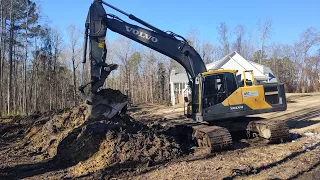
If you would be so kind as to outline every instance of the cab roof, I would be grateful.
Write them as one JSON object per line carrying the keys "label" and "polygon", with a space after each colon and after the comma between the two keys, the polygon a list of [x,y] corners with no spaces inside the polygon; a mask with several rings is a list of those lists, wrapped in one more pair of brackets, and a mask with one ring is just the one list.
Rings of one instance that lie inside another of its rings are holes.
{"label": "cab roof", "polygon": [[202,75],[209,75],[213,74],[228,73],[233,73],[235,76],[237,72],[236,70],[232,70],[218,69],[210,69],[206,72],[202,73]]}

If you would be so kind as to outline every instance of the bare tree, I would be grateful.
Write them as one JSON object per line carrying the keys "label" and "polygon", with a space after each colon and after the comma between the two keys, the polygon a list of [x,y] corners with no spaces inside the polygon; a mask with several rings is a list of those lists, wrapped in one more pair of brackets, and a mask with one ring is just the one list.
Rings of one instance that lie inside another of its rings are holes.
{"label": "bare tree", "polygon": [[[3,107],[4,107],[3,98],[3,91],[4,87],[3,76],[4,67],[5,47],[4,49],[5,45],[4,40],[6,24],[5,22],[4,9],[5,2],[4,4],[3,0],[0,0],[0,28],[1,26],[0,31],[0,113],[4,110]],[[1,113],[0,115],[1,117]]]}
{"label": "bare tree", "polygon": [[242,39],[241,48],[241,56],[242,56],[246,59],[252,60],[252,58],[256,50],[257,50],[255,45],[254,44],[252,40],[253,39],[252,37],[252,33],[247,31],[246,32],[246,37],[247,37],[246,39]]}
{"label": "bare tree", "polygon": [[154,72],[156,71],[154,67],[156,65],[159,58],[159,53],[157,53],[154,51],[150,49],[147,49],[145,52],[145,58],[146,56],[145,63],[145,70],[144,70],[147,75],[146,79],[146,83],[150,85],[148,87],[150,96],[149,97],[152,104],[154,103],[155,83],[155,76]]}
{"label": "bare tree", "polygon": [[29,3],[30,2],[26,1],[27,9],[27,15],[26,15],[27,17],[25,21],[26,26],[25,29],[25,53],[24,70],[24,92],[23,90],[24,110],[26,115],[28,114],[27,99],[27,67],[28,51],[28,24],[29,12],[28,7],[29,9]]}
{"label": "bare tree", "polygon": [[258,29],[260,41],[260,52],[259,63],[261,64],[263,60],[264,54],[265,43],[267,39],[269,39],[271,36],[272,21],[268,19],[267,18],[264,22],[258,21]]}
{"label": "bare tree", "polygon": [[200,41],[198,37],[199,35],[199,31],[197,29],[193,28],[191,29],[187,32],[186,38],[190,45],[194,47],[194,49],[198,52],[200,52]]}
{"label": "bare tree", "polygon": [[62,50],[62,46],[63,40],[62,42],[62,37],[58,28],[55,28],[52,33],[53,33],[52,36],[53,42],[52,40],[54,54],[53,57],[53,83],[55,88],[54,103],[54,107],[57,108],[58,108],[58,92],[59,94],[58,81],[57,75],[58,59]]}
{"label": "bare tree", "polygon": [[124,83],[122,85],[122,90],[125,90],[126,94],[129,95],[130,85],[130,74],[131,74],[130,70],[129,58],[133,50],[131,49],[133,49],[131,40],[127,38],[120,36],[122,37],[118,37],[114,45],[114,51],[115,55],[120,63],[122,63],[119,65],[122,65],[121,69],[122,69],[124,73],[125,79]]}
{"label": "bare tree", "polygon": [[203,42],[202,45],[201,52],[201,56],[205,63],[207,64],[213,61],[214,59],[213,57],[214,49],[213,45],[208,41],[207,42]]}
{"label": "bare tree", "polygon": [[80,32],[75,25],[69,25],[67,29],[70,43],[71,51],[71,56],[73,75],[73,89],[74,105],[76,105],[78,100],[77,93],[77,78],[76,73],[77,67],[78,65],[76,59],[77,61],[77,56],[79,55],[79,51],[77,50],[79,41],[80,33]]}
{"label": "bare tree", "polygon": [[230,36],[228,27],[223,21],[217,28],[219,36],[218,38],[223,48],[224,55],[228,55],[230,53],[229,40]]}
{"label": "bare tree", "polygon": [[307,76],[306,71],[307,67],[306,67],[309,56],[309,52],[311,48],[320,43],[320,33],[316,31],[316,29],[312,27],[309,27],[301,34],[299,43],[298,44],[301,48],[302,62],[300,62],[301,70],[301,76],[299,84],[301,89],[301,92],[306,92],[308,87],[307,82]]}
{"label": "bare tree", "polygon": [[243,43],[246,30],[245,29],[243,25],[237,25],[237,27],[235,29],[236,40],[233,46],[233,49],[239,53],[240,54],[242,54]]}
{"label": "bare tree", "polygon": [[7,114],[10,115],[12,106],[12,73],[13,64],[12,66],[13,57],[13,53],[14,29],[14,16],[13,1],[11,1],[10,16],[10,32],[9,49],[9,71],[8,84],[7,101]]}

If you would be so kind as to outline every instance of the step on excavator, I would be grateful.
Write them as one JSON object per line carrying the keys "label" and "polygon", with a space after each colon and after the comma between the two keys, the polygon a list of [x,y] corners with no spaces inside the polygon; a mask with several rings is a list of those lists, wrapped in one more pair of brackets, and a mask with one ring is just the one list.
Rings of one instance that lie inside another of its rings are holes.
{"label": "step on excavator", "polygon": [[[242,121],[243,117],[249,115],[280,111],[285,111],[287,107],[285,93],[284,85],[279,83],[255,85],[253,71],[247,71],[243,72],[243,81],[239,80],[238,71],[221,69],[215,70],[207,70],[204,62],[199,54],[188,42],[185,38],[170,31],[164,31],[101,0],[94,0],[90,7],[85,25],[85,30],[83,63],[86,64],[87,50],[87,46],[89,43],[89,55],[91,71],[91,81],[83,84],[78,88],[85,98],[90,110],[90,117],[94,118],[101,117],[110,119],[120,113],[126,113],[129,100],[125,98],[118,100],[111,100],[101,94],[106,79],[112,70],[117,70],[118,64],[107,64],[106,59],[107,50],[105,42],[107,29],[115,32],[171,58],[176,61],[184,67],[187,73],[189,81],[189,96],[185,96],[185,115],[192,119],[192,123],[187,123],[180,125],[179,131],[183,136],[192,138],[197,144],[198,148],[207,149],[210,153],[232,147],[232,138],[228,128],[230,124],[234,125]],[[289,130],[285,123],[265,120],[246,122],[247,126],[243,129],[249,132],[253,132],[271,141],[283,141],[289,137]],[[130,19],[144,26],[142,27],[126,22],[115,15],[106,13],[105,9],[103,5],[107,6],[126,16]],[[85,96],[85,88],[89,85],[91,85],[89,96]],[[246,74],[251,75],[251,80],[247,79]]]}

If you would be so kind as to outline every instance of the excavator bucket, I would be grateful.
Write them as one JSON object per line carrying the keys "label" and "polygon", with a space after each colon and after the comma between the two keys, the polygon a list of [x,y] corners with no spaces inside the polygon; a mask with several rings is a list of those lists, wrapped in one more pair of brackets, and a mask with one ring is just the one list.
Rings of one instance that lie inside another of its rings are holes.
{"label": "excavator bucket", "polygon": [[105,118],[110,119],[114,117],[116,115],[120,113],[124,113],[126,110],[128,102],[128,100],[127,96],[123,94],[118,90],[106,89],[102,89],[102,90],[98,92],[99,93],[93,95],[92,99],[92,103],[90,106],[90,118]]}

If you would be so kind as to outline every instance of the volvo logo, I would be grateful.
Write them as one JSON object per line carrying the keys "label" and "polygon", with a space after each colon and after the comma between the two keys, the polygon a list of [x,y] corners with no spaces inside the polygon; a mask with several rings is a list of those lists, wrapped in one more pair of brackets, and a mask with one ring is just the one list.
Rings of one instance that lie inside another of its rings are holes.
{"label": "volvo logo", "polygon": [[139,31],[138,30],[128,26],[124,26],[126,27],[126,31],[129,32],[133,33],[133,34],[141,37],[145,39],[150,40],[155,43],[159,42],[158,41],[158,40],[157,38],[143,32]]}
{"label": "volvo logo", "polygon": [[239,106],[230,106],[230,109],[233,110],[238,110],[243,109],[243,106],[241,105]]}

